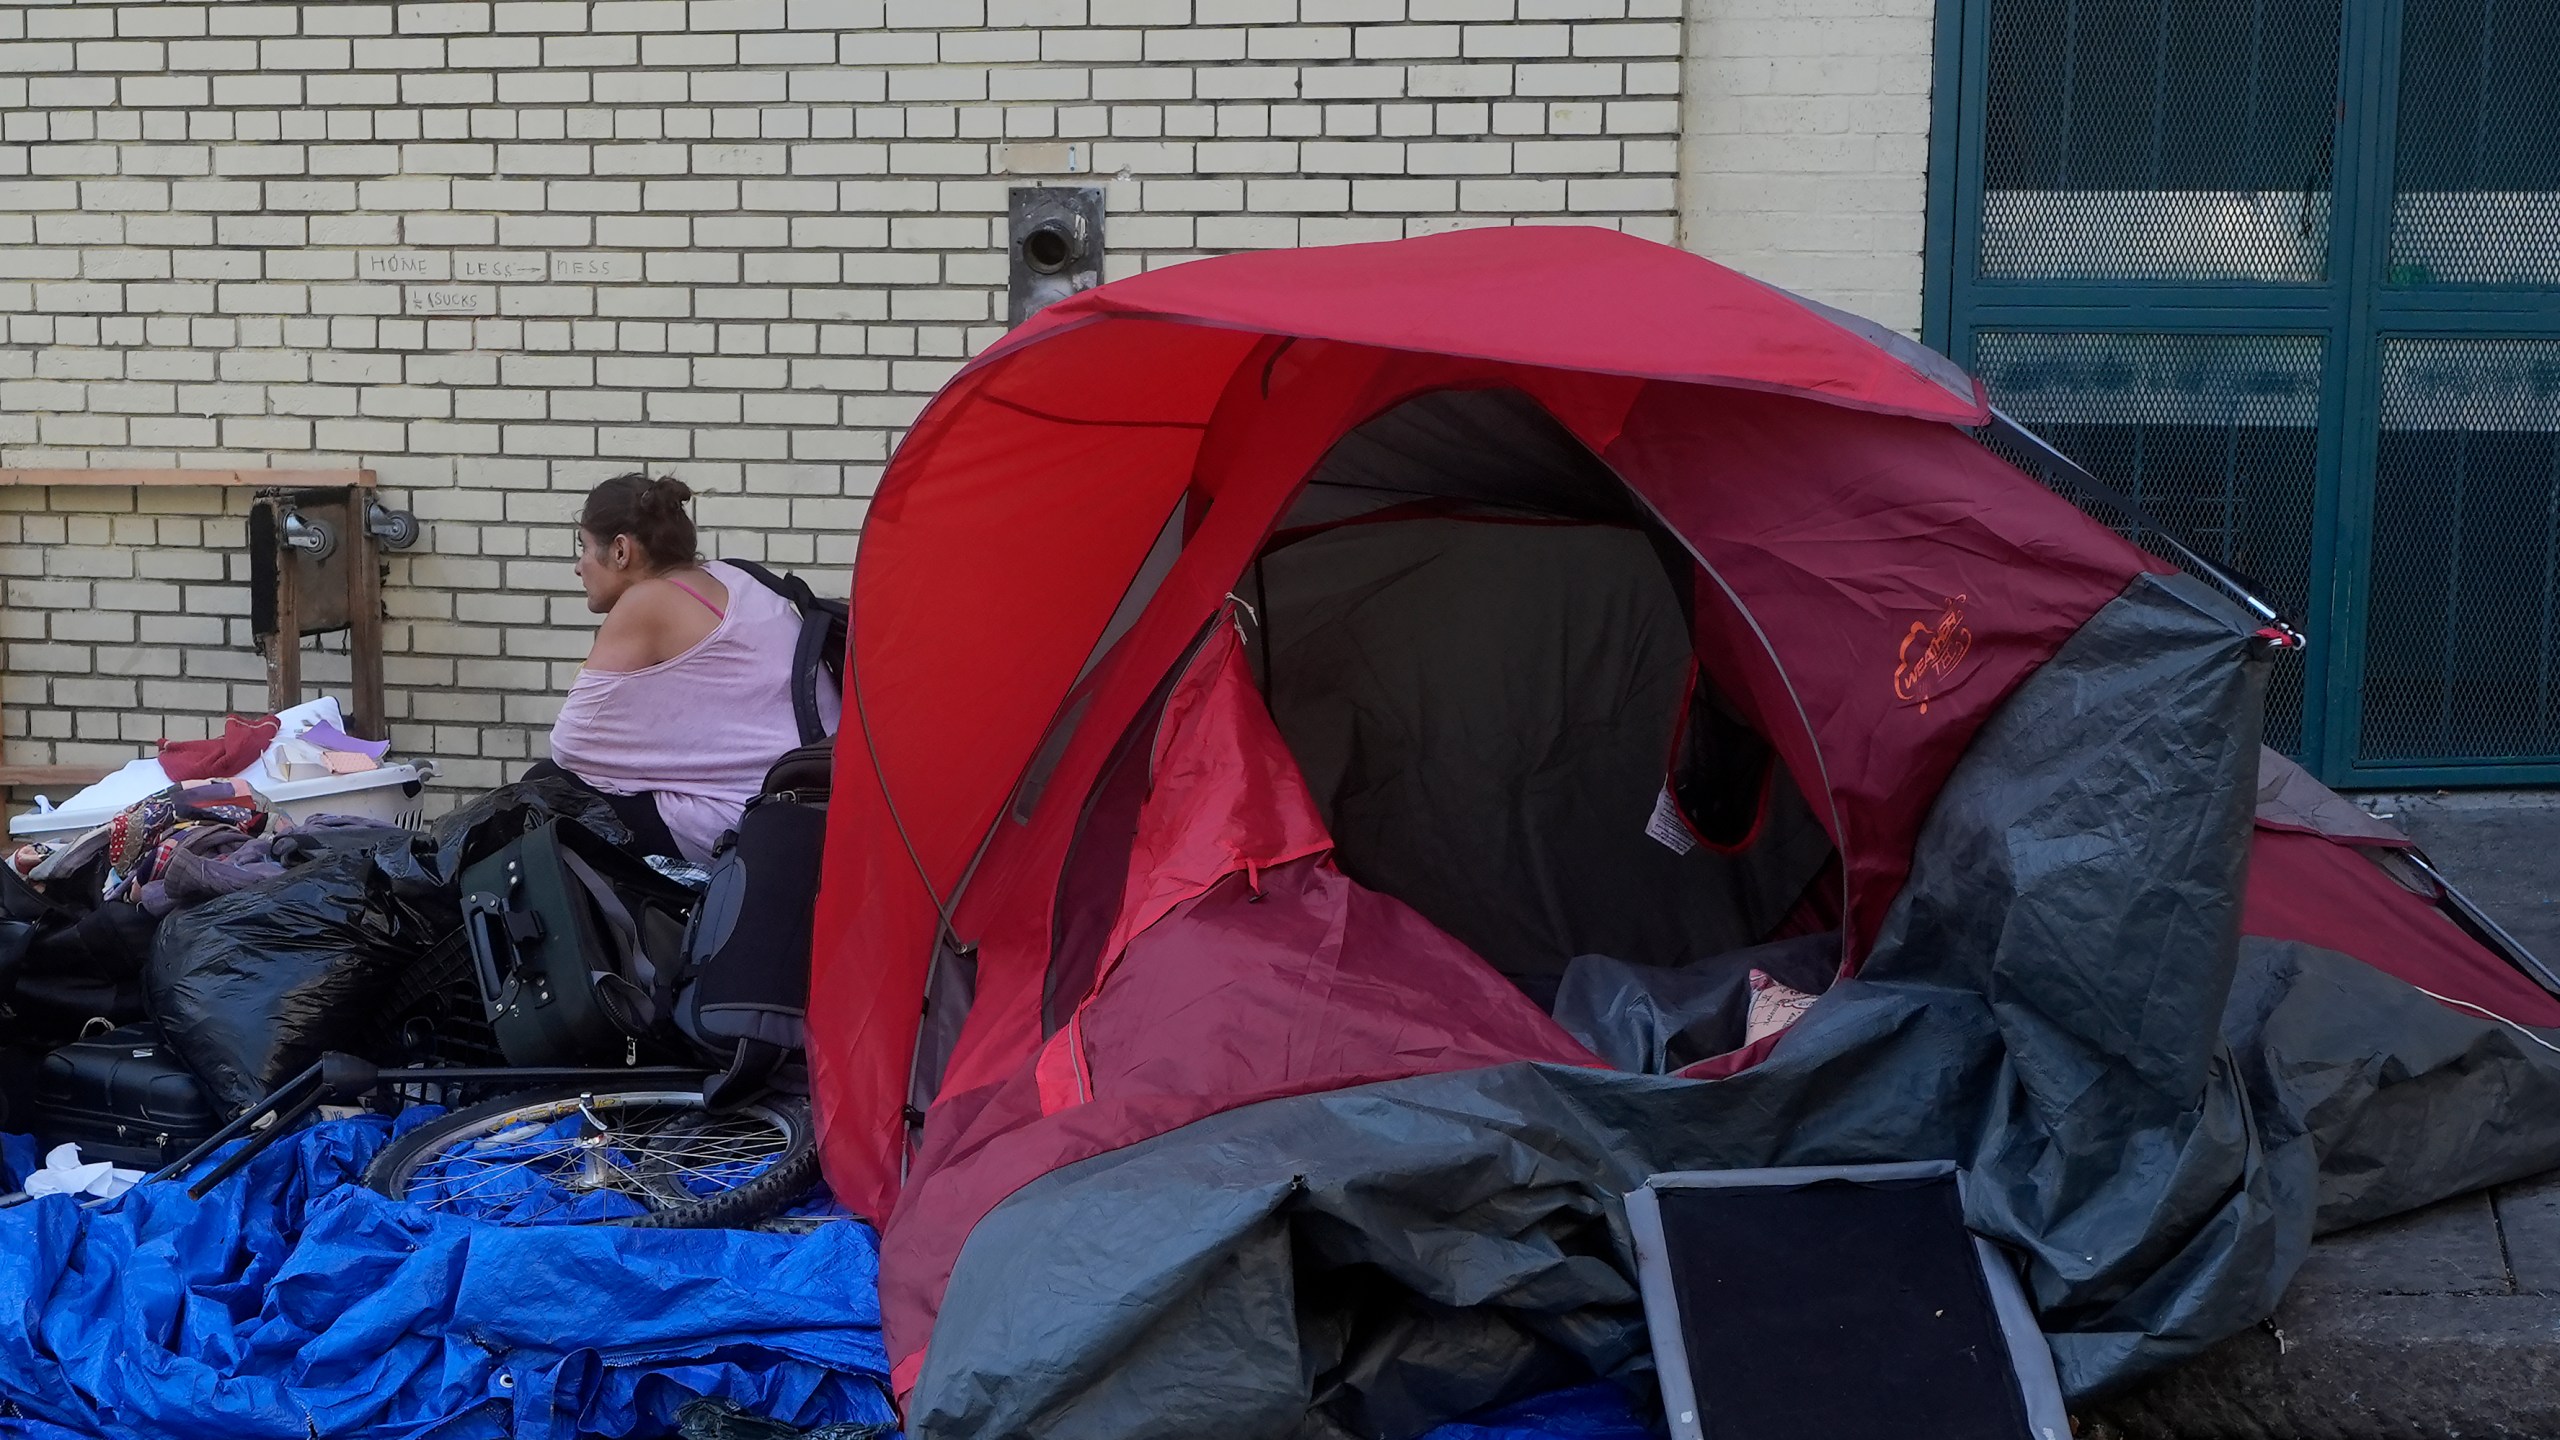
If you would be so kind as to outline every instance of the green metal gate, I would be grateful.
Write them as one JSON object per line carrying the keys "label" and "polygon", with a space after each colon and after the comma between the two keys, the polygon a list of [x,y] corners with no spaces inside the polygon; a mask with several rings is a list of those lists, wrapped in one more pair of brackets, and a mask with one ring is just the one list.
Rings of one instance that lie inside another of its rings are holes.
{"label": "green metal gate", "polygon": [[2277,674],[2268,735],[2335,783],[2377,786],[2560,782],[2560,0],[1941,0],[1926,337],[1983,375],[1998,406],[2137,500],[2205,555],[2255,577],[2306,626],[2312,646]]}

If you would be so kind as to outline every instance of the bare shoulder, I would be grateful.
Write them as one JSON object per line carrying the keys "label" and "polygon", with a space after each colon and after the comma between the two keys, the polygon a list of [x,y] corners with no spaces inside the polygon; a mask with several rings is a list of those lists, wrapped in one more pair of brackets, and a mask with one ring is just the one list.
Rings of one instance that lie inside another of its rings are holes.
{"label": "bare shoulder", "polygon": [[585,666],[591,670],[609,673],[643,669],[672,659],[701,642],[716,626],[718,618],[687,592],[663,579],[654,578],[638,582],[619,598],[600,626]]}

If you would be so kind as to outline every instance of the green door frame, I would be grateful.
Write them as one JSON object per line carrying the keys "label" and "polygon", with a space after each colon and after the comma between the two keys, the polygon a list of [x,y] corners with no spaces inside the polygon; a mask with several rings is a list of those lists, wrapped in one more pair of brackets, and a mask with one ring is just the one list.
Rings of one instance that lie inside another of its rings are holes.
{"label": "green door frame", "polygon": [[1937,0],[1925,242],[1923,340],[1970,367],[1977,329],[2317,335],[2326,342],[2315,479],[2303,727],[2303,757],[2329,784],[2365,788],[2560,784],[2560,759],[2547,756],[2482,757],[2479,763],[2380,764],[2357,759],[2370,602],[2382,341],[2401,336],[2560,337],[2560,290],[2444,286],[2396,291],[2383,284],[2394,197],[2392,169],[2404,0],[2344,0],[2328,279],[2318,283],[1983,280],[1960,261],[1979,249],[1989,10],[1995,0]]}

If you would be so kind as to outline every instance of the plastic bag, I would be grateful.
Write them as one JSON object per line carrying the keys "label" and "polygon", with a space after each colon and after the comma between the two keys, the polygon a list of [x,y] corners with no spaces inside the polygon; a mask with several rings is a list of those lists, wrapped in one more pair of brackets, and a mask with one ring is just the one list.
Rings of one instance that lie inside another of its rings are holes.
{"label": "plastic bag", "polygon": [[45,1051],[72,1040],[92,1017],[120,1025],[142,1017],[142,975],[159,921],[136,905],[98,902],[93,881],[85,893],[74,876],[39,890],[5,866],[0,866],[0,1000],[10,1017],[0,1029],[0,1042]]}
{"label": "plastic bag", "polygon": [[601,798],[572,784],[548,780],[501,787],[441,819],[426,835],[404,836],[360,850],[335,850],[255,887],[204,903],[163,922],[146,974],[148,1006],[172,1044],[226,1111],[249,1108],[331,1049],[363,1054],[377,1025],[376,1009],[404,970],[460,926],[459,877],[465,866],[553,817],[570,816],[619,844],[629,835]]}

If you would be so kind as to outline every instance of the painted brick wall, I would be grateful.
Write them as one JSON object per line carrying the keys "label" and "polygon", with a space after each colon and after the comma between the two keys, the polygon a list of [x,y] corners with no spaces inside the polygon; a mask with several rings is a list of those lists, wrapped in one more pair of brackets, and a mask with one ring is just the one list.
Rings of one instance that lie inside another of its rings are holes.
{"label": "painted brick wall", "polygon": [[[1230,249],[1396,237],[1450,226],[1568,219],[1675,237],[1681,0],[468,0],[444,3],[0,3],[0,467],[367,466],[427,523],[424,543],[390,562],[390,698],[401,748],[443,758],[456,785],[492,784],[540,748],[589,624],[569,573],[570,515],[595,478],[646,464],[696,487],[707,550],[809,570],[841,589],[880,465],[927,396],[1003,323],[1005,189],[1037,182],[1106,184],[1114,272]],[[0,491],[7,757],[18,762],[113,760],[264,698],[248,639],[239,495],[178,491]]]}
{"label": "painted brick wall", "polygon": [[1920,324],[1935,0],[1690,0],[1682,165],[1683,237],[1688,247],[1762,278],[1916,335]]}

